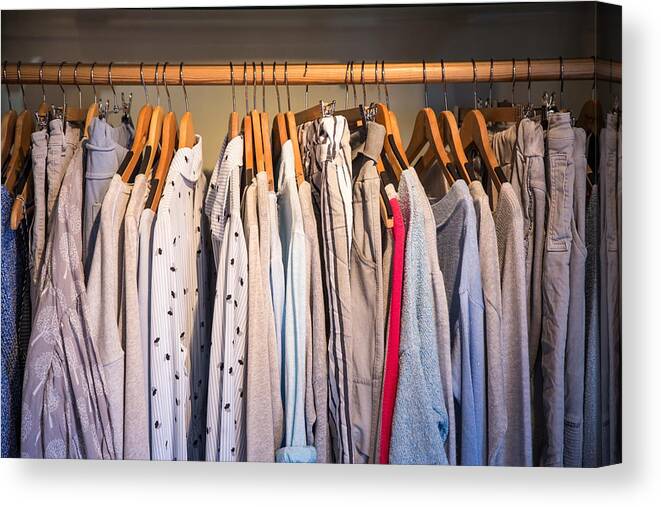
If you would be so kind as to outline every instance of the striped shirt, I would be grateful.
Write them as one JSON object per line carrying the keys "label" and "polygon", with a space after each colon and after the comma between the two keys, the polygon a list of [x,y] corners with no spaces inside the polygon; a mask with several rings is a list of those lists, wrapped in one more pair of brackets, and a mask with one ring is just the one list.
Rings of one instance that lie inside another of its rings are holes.
{"label": "striped shirt", "polygon": [[245,461],[245,401],[244,396],[245,380],[244,369],[246,349],[245,335],[247,320],[248,289],[247,266],[247,250],[240,210],[239,181],[242,161],[243,137],[237,136],[228,143],[217,172],[215,170],[216,199],[212,206],[211,222],[212,226],[212,241],[220,241],[220,247],[218,251],[216,289],[214,300],[209,369],[209,386],[207,410],[206,445],[206,461]]}
{"label": "striped shirt", "polygon": [[351,359],[351,293],[349,267],[353,220],[351,172],[351,150],[349,144],[349,131],[346,119],[340,116],[322,118],[304,126],[304,154],[306,179],[311,182],[315,211],[319,214],[317,222],[321,229],[321,248],[329,321],[329,339],[328,343],[329,361],[329,421],[336,462],[353,463],[353,441],[351,432],[350,387],[352,381],[348,363]]}
{"label": "striped shirt", "polygon": [[206,295],[206,222],[203,218],[203,200],[206,190],[206,178],[202,173],[202,139],[196,135],[196,144],[191,148],[180,148],[172,160],[157,213],[153,235],[151,309],[150,364],[152,459],[163,460],[201,459],[204,446],[204,414],[208,366],[208,335]]}

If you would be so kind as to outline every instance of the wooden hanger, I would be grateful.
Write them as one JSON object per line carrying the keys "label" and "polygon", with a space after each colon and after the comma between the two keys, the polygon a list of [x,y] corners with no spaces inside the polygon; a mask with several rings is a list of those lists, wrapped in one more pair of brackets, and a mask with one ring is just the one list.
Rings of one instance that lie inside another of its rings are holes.
{"label": "wooden hanger", "polygon": [[487,128],[484,118],[478,110],[473,110],[467,114],[461,127],[460,132],[461,141],[464,151],[473,145],[478,149],[482,160],[485,164],[490,178],[495,186],[496,190],[500,191],[501,185],[508,181],[499,165],[491,146]]}
{"label": "wooden hanger", "polygon": [[244,168],[241,191],[251,183],[254,176],[254,154],[252,124],[251,117],[249,114],[244,117],[242,124],[242,128],[244,137]]}
{"label": "wooden hanger", "polygon": [[254,151],[255,165],[255,173],[265,172],[264,149],[264,145],[262,139],[262,130],[260,113],[254,108],[250,113],[252,133],[252,139]]}
{"label": "wooden hanger", "polygon": [[7,81],[6,68],[7,62],[5,61],[2,68],[2,77],[6,87],[9,106],[9,110],[2,114],[1,132],[2,136],[1,161],[2,168],[5,164],[5,163],[11,152],[15,133],[15,127],[17,119],[17,114],[13,107],[11,100],[11,92]]}
{"label": "wooden hanger", "polygon": [[34,127],[34,123],[32,113],[28,110],[24,110],[18,115],[14,131],[14,141],[12,147],[11,156],[8,162],[5,180],[5,186],[9,192],[13,195],[15,190],[15,186],[23,168],[25,160],[28,156],[31,143],[31,137]]}
{"label": "wooden hanger", "polygon": [[5,163],[10,154],[14,139],[16,122],[17,122],[17,113],[12,109],[2,114],[2,167]]}
{"label": "wooden hanger", "polygon": [[151,179],[152,169],[158,149],[163,129],[164,118],[165,114],[163,108],[159,105],[153,108],[151,115],[148,134],[141,166],[140,167],[140,173],[145,174],[147,179]]}
{"label": "wooden hanger", "polygon": [[393,129],[392,119],[393,117],[387,107],[381,103],[376,103],[376,110],[375,121],[383,126],[386,130],[386,137],[384,140],[384,151],[389,167],[392,168],[395,179],[399,180],[402,171],[406,170],[410,166],[404,150],[400,149],[401,139],[399,143],[395,137],[399,137],[399,131]]}
{"label": "wooden hanger", "polygon": [[449,146],[452,157],[455,163],[454,167],[457,171],[457,173],[468,185],[477,178],[465,154],[458,126],[454,114],[450,111],[441,111],[438,116],[439,127],[444,142]]}
{"label": "wooden hanger", "polygon": [[169,169],[174,155],[177,142],[177,123],[175,113],[170,111],[165,116],[162,122],[162,132],[160,138],[161,149],[160,150],[160,155],[157,166],[153,173],[151,180],[152,189],[146,206],[156,213],[161,198]]}
{"label": "wooden hanger", "polygon": [[442,142],[441,136],[435,114],[431,108],[425,107],[419,111],[415,121],[410,142],[406,149],[406,155],[409,160],[414,160],[421,152],[425,146],[429,145],[428,153],[431,153],[432,159],[438,161],[444,176],[450,186],[454,183],[454,178],[450,170],[451,162],[449,157]]}
{"label": "wooden hanger", "polygon": [[152,105],[146,104],[139,110],[134,136],[133,143],[130,150],[126,155],[118,170],[118,174],[121,174],[122,180],[126,182],[132,181],[134,177],[134,172],[142,156],[143,150],[147,142],[147,137],[149,133],[150,122],[153,111]]}
{"label": "wooden hanger", "polygon": [[262,137],[264,157],[264,164],[268,182],[268,187],[271,192],[275,189],[274,184],[273,167],[271,147],[269,132],[269,121],[268,114],[264,111],[260,113],[260,121],[262,132]]}
{"label": "wooden hanger", "polygon": [[10,217],[10,226],[11,230],[16,231],[25,217],[25,213],[30,211],[26,209],[26,203],[31,203],[33,192],[33,175],[31,170],[26,169],[25,168],[21,177],[24,181],[19,181],[18,184],[19,191],[17,196],[12,205]]}
{"label": "wooden hanger", "polygon": [[189,105],[188,98],[183,75],[183,62],[180,63],[179,71],[180,83],[182,87],[184,95],[186,110],[181,119],[179,125],[179,133],[178,148],[192,148],[195,143],[195,133],[192,114],[189,110]]}

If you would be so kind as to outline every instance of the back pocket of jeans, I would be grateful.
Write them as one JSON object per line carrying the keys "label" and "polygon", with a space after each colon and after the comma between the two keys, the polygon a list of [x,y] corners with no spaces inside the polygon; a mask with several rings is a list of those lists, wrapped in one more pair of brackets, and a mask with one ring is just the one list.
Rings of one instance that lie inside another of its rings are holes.
{"label": "back pocket of jeans", "polygon": [[547,189],[550,203],[549,208],[549,215],[547,225],[547,247],[549,251],[568,251],[571,237],[570,227],[571,213],[571,205],[567,179],[567,158],[564,153],[558,152],[549,154],[548,158],[549,173],[550,183]]}

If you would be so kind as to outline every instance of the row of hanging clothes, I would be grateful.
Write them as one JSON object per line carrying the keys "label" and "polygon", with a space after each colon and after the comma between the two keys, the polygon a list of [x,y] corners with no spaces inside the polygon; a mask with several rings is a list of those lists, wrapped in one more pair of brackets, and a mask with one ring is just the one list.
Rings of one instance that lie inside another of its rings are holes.
{"label": "row of hanging clothes", "polygon": [[[232,63],[232,114],[212,173],[203,172],[202,137],[195,133],[180,63],[179,74],[187,108],[181,119],[146,100],[133,126],[128,99],[121,108],[95,100],[86,112],[81,107],[39,108],[35,132],[30,111],[18,114],[5,169],[5,116],[3,120],[3,345],[3,455],[48,458],[547,466],[599,466],[620,461],[619,185],[621,170],[619,111],[608,113],[604,128],[599,104],[588,100],[577,122],[547,94],[541,106],[485,103],[455,114],[446,108],[438,114],[428,106],[424,61],[425,107],[418,113],[406,150],[389,100],[383,61],[380,84],[386,88],[386,103],[364,101],[348,108],[349,83],[353,84],[353,64],[347,65],[345,110],[327,102],[293,113],[284,64],[288,106],[283,113],[273,65],[279,111],[270,122],[265,104],[258,110],[256,76],[251,110],[244,63],[246,116],[237,114]],[[599,157],[589,158],[598,139]],[[123,112],[116,128],[110,119]]]}

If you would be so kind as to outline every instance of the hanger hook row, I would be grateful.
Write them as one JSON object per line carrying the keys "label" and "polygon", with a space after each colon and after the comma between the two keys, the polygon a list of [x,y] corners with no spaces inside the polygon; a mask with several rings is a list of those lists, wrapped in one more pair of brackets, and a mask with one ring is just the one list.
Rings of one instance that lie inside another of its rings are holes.
{"label": "hanger hook row", "polygon": [[115,90],[112,78],[112,67],[114,63],[114,62],[111,61],[108,66],[108,81],[112,91],[113,95],[113,111],[116,112],[118,111],[117,102],[117,97],[116,90]]}
{"label": "hanger hook row", "polygon": [[350,72],[350,78],[352,87],[353,95],[353,104],[355,108],[357,104],[357,95],[354,78],[354,62],[352,59],[351,63]]}

